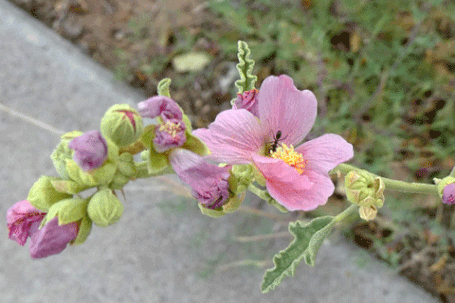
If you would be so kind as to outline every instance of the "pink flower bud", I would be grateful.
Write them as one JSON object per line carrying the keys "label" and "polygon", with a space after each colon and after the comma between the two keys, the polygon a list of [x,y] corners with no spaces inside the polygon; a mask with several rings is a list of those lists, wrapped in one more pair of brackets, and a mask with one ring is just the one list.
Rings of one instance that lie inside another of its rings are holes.
{"label": "pink flower bud", "polygon": [[165,96],[155,96],[139,103],[138,106],[138,112],[142,117],[153,118],[160,116],[165,120],[168,119],[173,119],[182,120],[183,116],[182,111],[178,105],[175,101]]}
{"label": "pink flower bud", "polygon": [[7,225],[9,233],[8,238],[15,241],[19,244],[23,246],[25,245],[27,239],[30,234],[30,228],[33,223],[38,221],[38,226],[46,214],[34,207],[26,200],[23,200],[16,203],[8,209],[7,214]]}
{"label": "pink flower bud", "polygon": [[446,204],[450,205],[455,204],[455,183],[451,183],[447,185],[446,185],[443,190],[442,201],[445,205]]}
{"label": "pink flower bud", "polygon": [[233,109],[245,109],[251,112],[254,116],[259,117],[258,103],[257,103],[259,91],[256,89],[252,89],[252,90],[241,93],[243,94],[238,94],[238,96],[233,105]]}
{"label": "pink flower bud", "polygon": [[82,170],[89,171],[97,168],[102,166],[108,155],[107,143],[99,131],[93,130],[87,132],[80,136],[75,138],[68,143],[68,147],[74,150],[73,160],[80,166]]}
{"label": "pink flower bud", "polygon": [[214,209],[221,207],[229,198],[229,186],[228,179],[230,176],[229,167],[219,167],[219,166],[207,163],[202,157],[194,153],[184,149],[175,149],[170,156],[170,160],[172,167],[182,181],[191,186],[192,190],[192,195],[202,204],[204,204],[207,208]]}
{"label": "pink flower bud", "polygon": [[59,225],[57,216],[40,229],[38,229],[41,222],[34,222],[30,228],[30,245],[29,250],[32,258],[42,258],[62,252],[66,247],[68,243],[72,241],[76,238],[78,231],[78,226],[75,222],[64,225]]}

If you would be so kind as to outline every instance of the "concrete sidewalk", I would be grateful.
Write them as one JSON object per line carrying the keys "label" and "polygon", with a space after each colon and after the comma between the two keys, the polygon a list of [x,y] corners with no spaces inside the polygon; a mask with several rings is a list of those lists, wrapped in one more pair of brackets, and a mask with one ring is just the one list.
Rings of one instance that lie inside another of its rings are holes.
{"label": "concrete sidewalk", "polygon": [[[57,134],[26,122],[11,113],[0,111],[1,172],[0,170],[2,200],[0,207],[2,213],[0,280],[0,302],[44,302],[48,303],[59,302],[265,302],[401,302],[436,302],[438,301],[359,249],[336,237],[325,242],[317,258],[315,269],[301,264],[294,278],[287,278],[272,292],[262,295],[259,288],[266,268],[243,267],[222,270],[221,265],[245,259],[268,259],[288,245],[290,239],[281,239],[265,243],[244,244],[233,241],[233,236],[268,233],[281,226],[269,220],[237,213],[218,219],[212,219],[200,214],[194,200],[183,198],[175,194],[176,186],[168,184],[177,178],[143,180],[129,184],[125,190],[126,197],[124,215],[118,223],[107,228],[94,227],[87,241],[82,246],[69,247],[61,254],[34,261],[29,256],[27,243],[24,248],[8,239],[5,218],[6,211],[13,203],[26,198],[30,188],[40,175],[56,175],[49,156],[60,138]],[[68,42],[5,0],[0,0],[0,103],[62,131],[98,129],[100,119],[107,108],[115,103],[127,103],[133,105],[146,98],[125,85],[114,80],[112,74],[97,65]]]}

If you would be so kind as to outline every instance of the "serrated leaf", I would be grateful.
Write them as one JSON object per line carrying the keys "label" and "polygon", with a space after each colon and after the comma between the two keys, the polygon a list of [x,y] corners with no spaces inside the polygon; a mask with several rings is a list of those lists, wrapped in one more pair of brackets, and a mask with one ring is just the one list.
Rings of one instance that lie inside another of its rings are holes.
{"label": "serrated leaf", "polygon": [[240,76],[240,80],[235,81],[235,85],[238,89],[238,93],[243,93],[244,91],[248,91],[254,88],[255,83],[258,78],[252,74],[255,62],[250,57],[251,52],[246,42],[242,41],[238,41],[238,55],[239,62],[236,66]]}
{"label": "serrated leaf", "polygon": [[295,238],[286,249],[283,250],[273,257],[273,261],[276,267],[267,270],[263,278],[261,289],[262,293],[266,293],[278,286],[285,276],[294,276],[295,271],[301,260],[305,258],[305,262],[312,264],[314,264],[314,259],[323,241],[333,227],[335,223],[332,216],[326,216],[313,219],[310,223],[303,225],[304,223],[300,221],[293,222],[289,224],[289,231],[293,234]]}

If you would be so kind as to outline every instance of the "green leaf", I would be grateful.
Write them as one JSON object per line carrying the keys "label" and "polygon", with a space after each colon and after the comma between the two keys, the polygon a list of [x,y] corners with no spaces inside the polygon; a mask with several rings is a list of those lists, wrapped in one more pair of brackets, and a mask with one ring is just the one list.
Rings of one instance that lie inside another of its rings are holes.
{"label": "green leaf", "polygon": [[252,74],[255,62],[250,57],[251,52],[246,42],[242,41],[238,41],[238,56],[239,62],[236,66],[237,70],[239,71],[240,79],[235,82],[235,84],[238,89],[238,93],[243,93],[244,91],[248,91],[253,89],[256,81],[257,81],[257,77]]}
{"label": "green leaf", "polygon": [[164,78],[159,82],[157,87],[158,91],[158,95],[163,96],[169,97],[170,99],[170,95],[169,88],[171,83],[171,79],[169,78]]}
{"label": "green leaf", "polygon": [[266,293],[278,286],[285,276],[294,276],[296,268],[303,258],[308,265],[314,266],[314,259],[323,241],[332,229],[335,223],[334,217],[330,216],[325,216],[314,219],[309,223],[303,226],[304,223],[300,221],[293,222],[289,224],[289,231],[293,234],[295,238],[288,247],[273,257],[273,261],[276,267],[266,270],[261,287],[261,292]]}

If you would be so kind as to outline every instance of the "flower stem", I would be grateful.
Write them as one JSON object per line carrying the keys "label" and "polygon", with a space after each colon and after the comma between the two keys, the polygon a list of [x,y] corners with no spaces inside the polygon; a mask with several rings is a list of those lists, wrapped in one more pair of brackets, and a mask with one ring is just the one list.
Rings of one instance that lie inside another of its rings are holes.
{"label": "flower stem", "polygon": [[352,204],[354,205],[352,205],[336,216],[335,216],[334,220],[337,222],[339,222],[343,220],[351,214],[356,210],[358,209],[358,205]]}
{"label": "flower stem", "polygon": [[[400,181],[387,178],[381,177],[385,184],[385,189],[388,190],[404,192],[413,193],[425,194],[438,195],[438,193],[436,185],[430,184]],[[360,170],[360,169],[351,165],[347,164],[340,164],[329,173],[334,174],[338,172],[345,174],[353,170]],[[378,177],[376,174],[371,173],[373,176]]]}
{"label": "flower stem", "polygon": [[149,173],[148,170],[148,165],[147,161],[142,161],[140,162],[135,162],[135,164],[137,171],[137,179],[144,178],[148,178],[156,176],[158,176],[166,174],[171,174],[175,173],[170,165],[168,166],[164,169],[158,172],[153,173]]}

